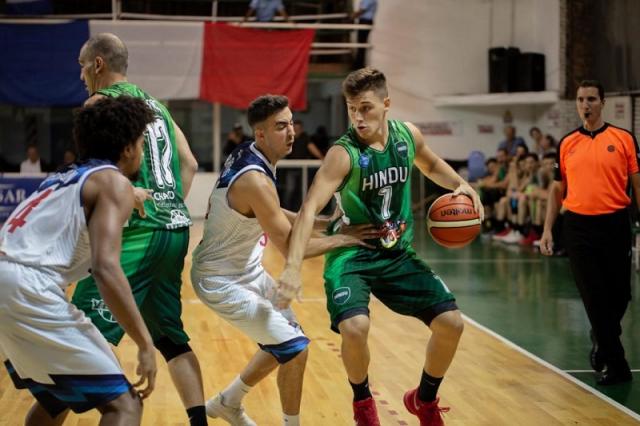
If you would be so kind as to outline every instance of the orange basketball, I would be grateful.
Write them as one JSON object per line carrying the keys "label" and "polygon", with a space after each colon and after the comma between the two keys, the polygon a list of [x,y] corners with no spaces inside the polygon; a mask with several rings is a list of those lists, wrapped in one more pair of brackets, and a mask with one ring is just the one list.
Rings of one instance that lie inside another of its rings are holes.
{"label": "orange basketball", "polygon": [[479,215],[474,208],[471,198],[465,195],[459,195],[455,197],[450,193],[441,196],[434,201],[430,207],[427,216],[427,227],[431,236],[436,243],[448,248],[457,248],[465,246],[475,239],[480,232],[481,226]]}

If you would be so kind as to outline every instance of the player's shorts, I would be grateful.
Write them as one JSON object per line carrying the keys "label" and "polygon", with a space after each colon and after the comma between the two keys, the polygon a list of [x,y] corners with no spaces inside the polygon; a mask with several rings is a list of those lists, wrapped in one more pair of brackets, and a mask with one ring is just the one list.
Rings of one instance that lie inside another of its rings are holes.
{"label": "player's shorts", "polygon": [[433,318],[441,313],[457,309],[455,298],[441,278],[432,271],[424,262],[417,258],[413,250],[399,250],[389,251],[362,249],[338,251],[327,256],[324,275],[327,306],[331,320],[331,327],[335,332],[339,323],[344,320],[360,314],[370,315],[368,306],[371,292],[384,304],[396,313],[416,317],[429,324]]}
{"label": "player's shorts", "polygon": [[200,274],[192,269],[192,281],[194,289],[199,298],[222,318],[240,330],[258,344],[260,348],[270,353],[281,363],[288,361],[308,346],[309,340],[304,334],[291,307],[280,311],[273,305],[272,301],[275,294],[275,281],[263,270],[251,275],[241,276],[209,276]]}
{"label": "player's shorts", "polygon": [[43,272],[4,260],[0,260],[0,359],[5,365],[17,389],[27,388],[51,416],[55,417],[68,408],[76,412],[83,412],[103,405],[117,398],[131,388],[106,340],[84,314],[66,300],[64,290]]}
{"label": "player's shorts", "polygon": [[[181,317],[182,308],[181,301],[181,275],[184,264],[184,258],[188,250],[189,236],[188,227],[175,230],[163,230],[147,228],[125,228],[122,241],[121,265],[130,284],[134,298],[154,341],[166,336],[175,344],[185,344],[190,340],[183,328]],[[92,276],[77,283],[72,302],[86,314],[110,343],[117,345],[123,337],[124,332],[104,303]]]}

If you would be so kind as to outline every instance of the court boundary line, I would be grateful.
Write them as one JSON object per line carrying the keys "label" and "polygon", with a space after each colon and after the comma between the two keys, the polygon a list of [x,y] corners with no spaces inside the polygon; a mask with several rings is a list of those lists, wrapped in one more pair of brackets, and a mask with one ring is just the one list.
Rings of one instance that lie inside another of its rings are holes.
{"label": "court boundary line", "polygon": [[[571,369],[566,369],[568,370],[563,370],[564,372],[569,373],[592,373],[593,371],[594,370],[589,370]],[[631,369],[629,370],[633,373],[640,373],[640,369]]]}
{"label": "court boundary line", "polygon": [[585,390],[626,414],[635,420],[640,421],[640,414],[639,414],[602,393],[559,368],[519,346],[508,339],[462,313],[463,318],[472,325],[503,343],[513,349],[538,363]]}

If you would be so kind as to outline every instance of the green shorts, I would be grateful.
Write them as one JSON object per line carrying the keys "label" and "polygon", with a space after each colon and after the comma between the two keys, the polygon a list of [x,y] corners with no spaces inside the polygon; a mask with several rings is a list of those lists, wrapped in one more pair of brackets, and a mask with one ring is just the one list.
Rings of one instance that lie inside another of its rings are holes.
{"label": "green shorts", "polygon": [[[160,337],[168,337],[174,344],[183,344],[188,342],[189,338],[183,329],[181,318],[181,275],[189,241],[189,229],[167,230],[135,227],[124,229],[122,242],[121,265],[129,282],[137,305],[155,343]],[[123,337],[124,331],[115,320],[100,295],[93,276],[79,281],[71,301],[88,316],[103,335],[110,343],[117,345]]]}
{"label": "green shorts", "polygon": [[433,272],[424,262],[417,258],[413,250],[402,250],[386,251],[361,249],[343,251],[327,256],[324,275],[327,306],[331,320],[331,329],[338,331],[337,325],[342,321],[359,314],[369,314],[368,306],[371,293],[394,312],[419,318],[429,325],[432,319],[441,313],[457,309],[455,298],[440,277]]}

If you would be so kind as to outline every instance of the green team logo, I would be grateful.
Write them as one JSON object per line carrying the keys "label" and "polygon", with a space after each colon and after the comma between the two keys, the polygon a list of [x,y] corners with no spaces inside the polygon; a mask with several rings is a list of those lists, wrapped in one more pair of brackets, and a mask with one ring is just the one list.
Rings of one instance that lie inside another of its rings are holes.
{"label": "green team logo", "polygon": [[408,150],[408,146],[407,142],[403,141],[399,141],[396,145],[396,149],[399,155],[404,158],[407,158]]}
{"label": "green team logo", "polygon": [[111,312],[102,299],[98,299],[92,298],[91,301],[92,307],[91,309],[97,312],[100,317],[105,321],[111,323],[117,323]]}
{"label": "green team logo", "polygon": [[346,303],[349,299],[351,295],[351,289],[347,287],[342,287],[335,289],[332,294],[332,298],[334,303],[338,305],[342,305]]}

